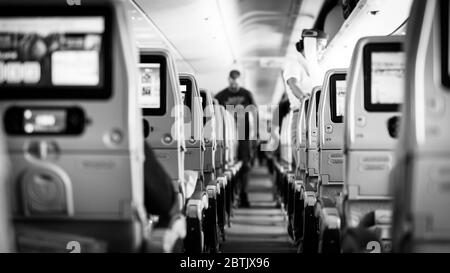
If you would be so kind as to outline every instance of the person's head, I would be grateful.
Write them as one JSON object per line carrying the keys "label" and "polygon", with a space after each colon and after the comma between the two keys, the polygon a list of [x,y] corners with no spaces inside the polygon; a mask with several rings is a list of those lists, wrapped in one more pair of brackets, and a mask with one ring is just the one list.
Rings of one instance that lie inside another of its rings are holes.
{"label": "person's head", "polygon": [[228,81],[229,79],[229,88],[233,91],[238,91],[240,87],[240,77],[241,75],[239,71],[237,70],[232,70],[231,72],[230,70]]}
{"label": "person's head", "polygon": [[302,33],[302,40],[303,50],[304,48],[304,39],[315,39],[316,41],[316,49],[318,58],[320,59],[322,55],[326,48],[328,40],[328,36],[324,31],[315,29],[304,29]]}

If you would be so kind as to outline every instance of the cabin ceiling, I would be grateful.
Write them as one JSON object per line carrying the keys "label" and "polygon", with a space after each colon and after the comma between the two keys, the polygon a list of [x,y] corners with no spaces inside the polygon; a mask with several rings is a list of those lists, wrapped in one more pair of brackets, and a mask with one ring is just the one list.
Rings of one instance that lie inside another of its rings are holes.
{"label": "cabin ceiling", "polygon": [[176,59],[178,64],[179,72],[190,72],[195,73],[200,86],[216,93],[227,86],[227,76],[230,69],[237,68],[243,70],[245,87],[253,92],[255,99],[258,104],[270,103],[280,72],[280,60],[285,57],[295,23],[299,13],[302,0],[182,0],[132,0],[133,4],[142,11],[179,55]]}

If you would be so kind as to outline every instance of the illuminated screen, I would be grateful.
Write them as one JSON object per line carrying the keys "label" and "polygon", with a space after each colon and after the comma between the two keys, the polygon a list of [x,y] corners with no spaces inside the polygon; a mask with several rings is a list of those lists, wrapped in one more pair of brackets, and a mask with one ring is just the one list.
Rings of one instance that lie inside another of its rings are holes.
{"label": "illuminated screen", "polygon": [[188,109],[191,109],[193,96],[192,94],[193,86],[194,88],[193,82],[191,79],[182,77],[179,82],[180,82],[180,90],[183,103]]}
{"label": "illuminated screen", "polygon": [[161,104],[160,93],[161,93],[160,68],[160,63],[149,63],[147,64],[141,64],[139,68],[140,73],[139,75],[140,79],[139,92],[139,103],[141,108],[153,109],[160,108]]}
{"label": "illuminated screen", "polygon": [[45,133],[58,133],[62,132],[66,130],[66,118],[67,114],[65,110],[25,110],[23,119],[23,130],[26,134]]}
{"label": "illuminated screen", "polygon": [[64,17],[0,17],[0,87],[21,87],[26,86],[47,88],[58,87],[102,87],[104,83],[104,59],[105,55],[104,48],[105,18],[101,16],[70,16]]}
{"label": "illuminated screen", "polygon": [[330,105],[331,121],[334,123],[343,123],[343,119],[345,111],[345,107],[346,85],[346,73],[336,73],[331,75],[330,74],[329,83],[330,101]]}
{"label": "illuminated screen", "polygon": [[184,105],[186,105],[186,100],[187,86],[185,85],[180,85],[180,88],[182,100]]}
{"label": "illuminated screen", "polygon": [[405,65],[405,52],[372,52],[371,83],[371,104],[399,104],[403,101]]}
{"label": "illuminated screen", "polygon": [[339,117],[343,117],[345,112],[345,104],[346,90],[347,86],[346,81],[342,80],[339,80],[335,82],[336,88],[336,116]]}

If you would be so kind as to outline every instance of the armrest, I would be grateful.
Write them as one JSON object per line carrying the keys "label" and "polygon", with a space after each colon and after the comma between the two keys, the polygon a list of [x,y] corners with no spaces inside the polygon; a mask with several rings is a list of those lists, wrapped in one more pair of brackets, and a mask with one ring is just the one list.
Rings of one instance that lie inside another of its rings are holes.
{"label": "armrest", "polygon": [[228,182],[228,180],[226,176],[221,176],[217,178],[217,182],[221,188],[225,188],[227,186]]}
{"label": "armrest", "polygon": [[302,191],[303,187],[304,189],[304,184],[302,180],[294,180],[294,183],[295,191],[298,192]]}
{"label": "armrest", "polygon": [[233,176],[232,172],[229,170],[225,170],[224,175],[225,177],[226,175],[227,181],[231,181],[231,180]]}
{"label": "armrest", "polygon": [[320,214],[321,212],[322,223],[321,228],[322,230],[329,229],[340,229],[341,225],[341,221],[338,210],[334,207],[322,207]]}
{"label": "armrest", "polygon": [[313,207],[315,206],[317,202],[316,193],[315,191],[305,191],[304,196],[305,194],[305,206]]}
{"label": "armrest", "polygon": [[392,211],[390,210],[375,210],[375,224],[378,225],[390,225],[392,222]]}
{"label": "armrest", "polygon": [[177,243],[182,240],[186,237],[186,225],[185,216],[179,215],[175,217],[167,227],[161,227],[153,228],[150,237],[147,241],[146,251],[156,253],[169,253],[173,252],[176,247]]}
{"label": "armrest", "polygon": [[392,210],[376,210],[369,213],[364,216],[361,221],[360,224],[361,227],[365,227],[374,232],[382,240],[391,240],[391,232],[392,214]]}
{"label": "armrest", "polygon": [[208,198],[206,193],[204,192],[200,193],[198,192],[193,195],[188,201],[187,205],[186,206],[186,217],[191,218],[193,218],[202,219],[203,211],[204,210],[208,208]]}
{"label": "armrest", "polygon": [[217,199],[217,195],[220,194],[220,188],[218,184],[214,184],[216,185],[208,185],[206,191],[209,199],[210,198]]}

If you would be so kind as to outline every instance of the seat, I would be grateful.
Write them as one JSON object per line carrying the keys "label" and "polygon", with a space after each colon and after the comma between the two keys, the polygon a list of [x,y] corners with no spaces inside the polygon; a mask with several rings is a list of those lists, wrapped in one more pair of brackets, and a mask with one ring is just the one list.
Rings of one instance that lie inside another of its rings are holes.
{"label": "seat", "polygon": [[290,112],[283,118],[282,122],[280,136],[280,156],[277,168],[280,174],[280,186],[282,199],[284,207],[287,213],[287,179],[288,172],[293,172],[292,155],[292,151],[290,133],[290,125],[292,121],[292,112]]}
{"label": "seat", "polygon": [[340,250],[340,223],[339,214],[336,207],[339,197],[343,190],[343,177],[344,167],[343,162],[344,126],[344,121],[346,90],[346,83],[347,71],[344,69],[332,69],[326,73],[323,85],[317,112],[317,118],[319,134],[318,140],[319,162],[319,180],[316,198],[315,213],[317,221],[316,229],[318,229],[311,239],[314,244],[314,251],[327,252],[336,252]]}
{"label": "seat", "polygon": [[307,169],[306,164],[306,116],[309,106],[309,98],[306,98],[301,101],[300,108],[293,111],[292,134],[292,140],[294,152],[295,164],[295,180],[290,184],[289,191],[289,200],[293,200],[290,203],[292,208],[289,210],[291,214],[291,223],[294,235],[294,241],[298,244],[304,236],[304,228],[305,194],[307,185],[305,185],[307,175],[306,174]]}
{"label": "seat", "polygon": [[[72,250],[80,252],[134,252],[141,251],[148,237],[145,231],[147,220],[144,205],[143,163],[144,159],[141,114],[137,107],[136,50],[133,46],[125,10],[120,1],[92,1],[74,9],[70,9],[70,18],[65,18],[69,12],[65,2],[55,1],[2,1],[1,12],[8,15],[8,19],[1,17],[3,29],[17,40],[35,33],[35,43],[60,38],[67,42],[52,50],[52,54],[37,56],[26,51],[34,45],[17,41],[11,50],[24,50],[20,60],[11,60],[15,65],[27,69],[27,74],[11,73],[6,82],[1,84],[0,105],[9,157],[11,161],[9,194],[12,199],[12,212],[18,252],[68,252]],[[79,47],[88,40],[92,43],[92,48]],[[74,28],[78,34],[73,37]]]}
{"label": "seat", "polygon": [[224,168],[224,134],[225,130],[223,127],[223,119],[218,101],[213,99],[211,93],[204,89],[201,89],[202,102],[204,103],[205,121],[205,137],[207,145],[207,156],[205,160],[205,165],[209,166],[209,171],[214,174],[215,180],[215,184],[211,183],[211,191],[216,187],[215,193],[217,196],[217,224],[222,241],[226,241],[226,236],[225,227],[227,223],[227,199],[229,195],[229,181]]}
{"label": "seat", "polygon": [[[369,239],[378,238],[382,251],[386,252],[390,251],[391,229],[391,196],[389,186],[389,179],[392,168],[395,162],[395,153],[394,148],[398,141],[397,133],[401,115],[398,108],[403,104],[405,57],[402,47],[404,38],[400,36],[390,36],[386,37],[366,37],[359,40],[354,51],[348,77],[345,128],[345,168],[344,191],[341,205],[342,243],[342,252],[366,252],[365,246],[370,242],[359,241],[365,238]],[[364,246],[360,250],[356,246]],[[376,236],[365,236],[371,234]]]}
{"label": "seat", "polygon": [[[185,220],[184,231],[183,224],[174,224],[175,230],[171,229],[167,230],[178,235],[179,240],[184,238],[184,251],[189,252],[202,252],[204,247],[203,224],[203,212],[208,206],[208,199],[199,178],[200,160],[200,154],[198,158],[197,170],[192,171],[190,176],[185,173],[185,163],[186,141],[184,129],[184,106],[181,94],[178,74],[173,60],[169,52],[162,49],[140,48],[140,69],[143,74],[147,69],[159,71],[160,82],[159,93],[151,93],[152,89],[142,91],[140,102],[144,117],[144,127],[148,128],[148,133],[145,137],[147,142],[152,148],[157,158],[172,180],[178,196],[178,207],[174,209],[174,213],[179,215],[179,221]],[[151,81],[158,76],[158,72],[154,72],[148,76],[141,74],[144,84]],[[152,237],[158,236],[157,238],[166,237],[164,228],[163,232],[153,233]],[[198,148],[197,153],[200,149],[200,142],[197,141]],[[149,97],[143,97],[146,93]],[[202,135],[197,132],[197,136]]]}
{"label": "seat", "polygon": [[[217,232],[215,226],[216,224],[215,199],[214,195],[208,198],[207,193],[207,183],[209,183],[210,176],[206,177],[204,173],[205,143],[203,135],[203,111],[200,92],[196,79],[193,75],[185,73],[179,73],[180,83],[180,89],[184,105],[184,120],[185,144],[186,148],[184,162],[184,173],[186,181],[186,186],[191,188],[187,193],[186,197],[190,200],[193,193],[196,197],[187,203],[188,208],[194,207],[200,204],[201,210],[201,215],[205,216],[199,223],[197,217],[192,217],[188,213],[188,230],[201,229],[195,232],[188,233],[185,242],[185,247],[187,252],[194,252],[215,249],[217,244],[216,234]],[[198,203],[198,201],[207,198],[209,202]],[[197,241],[204,242],[201,249]],[[197,246],[192,249],[191,246]]]}
{"label": "seat", "polygon": [[[223,110],[217,99],[212,99],[212,108],[214,116],[214,129],[210,130],[214,132],[216,143],[216,149],[214,155],[214,164],[216,176],[220,187],[220,191],[218,200],[224,199],[218,203],[224,205],[223,209],[218,208],[218,223],[220,232],[223,240],[225,240],[225,226],[229,223],[229,219],[231,207],[231,197],[232,177],[232,173],[226,169],[226,157],[225,152],[227,144],[226,143],[226,129],[224,123]],[[205,113],[210,113],[210,111],[205,110]],[[210,107],[206,109],[211,109]]]}
{"label": "seat", "polygon": [[225,136],[225,172],[229,181],[231,181],[230,194],[231,200],[230,200],[228,217],[229,217],[228,225],[231,224],[230,220],[233,212],[233,208],[237,206],[238,185],[238,181],[239,171],[242,166],[242,162],[239,162],[237,158],[238,150],[238,137],[237,126],[234,118],[231,113],[222,106],[221,109],[221,114],[224,120]]}
{"label": "seat", "polygon": [[209,200],[209,206],[207,212],[207,218],[208,238],[209,238],[207,246],[210,252],[215,253],[219,251],[219,235],[221,224],[220,220],[223,216],[224,202],[223,194],[224,194],[226,182],[222,179],[218,179],[215,166],[216,140],[215,126],[216,122],[213,103],[211,95],[204,89],[200,89],[200,96],[203,113],[203,137],[205,144],[204,170],[205,180],[205,185]]}
{"label": "seat", "polygon": [[449,128],[450,112],[448,106],[450,102],[450,80],[448,69],[449,5],[448,1],[414,1],[410,16],[405,44],[409,45],[406,60],[405,102],[402,108],[402,120],[396,153],[396,165],[393,176],[391,177],[394,197],[393,226],[393,252],[450,252],[450,217],[448,211],[450,204],[448,188],[448,173],[450,162]]}
{"label": "seat", "polygon": [[301,119],[301,138],[302,145],[299,145],[301,162],[303,161],[301,165],[302,180],[296,188],[298,206],[305,211],[300,211],[296,214],[302,226],[301,237],[302,241],[299,250],[303,252],[317,252],[318,244],[318,218],[316,214],[316,208],[318,195],[319,167],[319,151],[318,146],[319,136],[318,113],[321,91],[322,87],[318,86],[313,89],[308,105],[303,108],[305,113]]}
{"label": "seat", "polygon": [[[225,225],[231,226],[231,219],[234,196],[234,186],[236,178],[232,169],[231,170],[232,165],[230,151],[232,148],[231,134],[228,120],[226,116],[226,111],[224,107],[220,105],[217,99],[213,99],[214,109],[214,114],[216,123],[215,127],[217,146],[217,150],[215,156],[215,165],[219,183],[225,184],[225,212],[223,216],[225,219],[223,224],[225,229]],[[222,239],[224,239],[224,233],[222,233]]]}
{"label": "seat", "polygon": [[294,149],[292,141],[292,128],[294,115],[294,111],[292,108],[288,115],[283,118],[281,130],[280,141],[280,154],[279,171],[281,175],[280,183],[281,193],[283,203],[288,219],[288,233],[292,239],[294,239],[293,224],[293,208],[294,210],[293,201],[293,192],[295,177],[296,177],[294,165]]}
{"label": "seat", "polygon": [[306,132],[307,136],[306,148],[307,166],[307,174],[310,179],[320,176],[319,169],[319,160],[318,143],[319,139],[318,114],[317,116],[322,88],[321,86],[314,88],[310,100],[310,106],[308,109],[306,120],[306,124],[307,128]]}

